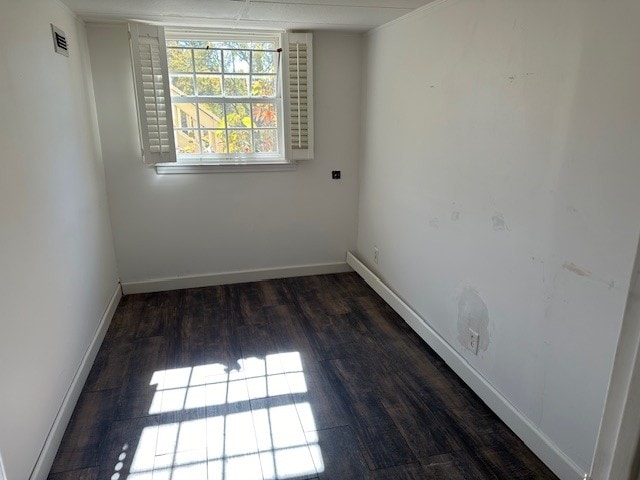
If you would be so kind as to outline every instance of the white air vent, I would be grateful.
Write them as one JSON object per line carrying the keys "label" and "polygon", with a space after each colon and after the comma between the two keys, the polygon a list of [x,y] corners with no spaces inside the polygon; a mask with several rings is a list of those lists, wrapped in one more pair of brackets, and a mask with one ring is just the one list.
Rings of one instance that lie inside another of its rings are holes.
{"label": "white air vent", "polygon": [[52,32],[54,47],[55,52],[68,57],[69,55],[68,49],[68,45],[66,35],[63,31],[51,24]]}

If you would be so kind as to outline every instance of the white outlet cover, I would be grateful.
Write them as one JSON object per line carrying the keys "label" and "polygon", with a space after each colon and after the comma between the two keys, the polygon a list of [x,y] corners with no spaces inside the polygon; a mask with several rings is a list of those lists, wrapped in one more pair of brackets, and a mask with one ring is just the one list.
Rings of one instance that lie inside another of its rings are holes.
{"label": "white outlet cover", "polygon": [[469,331],[469,341],[468,348],[476,355],[478,354],[479,340],[479,334],[470,328]]}

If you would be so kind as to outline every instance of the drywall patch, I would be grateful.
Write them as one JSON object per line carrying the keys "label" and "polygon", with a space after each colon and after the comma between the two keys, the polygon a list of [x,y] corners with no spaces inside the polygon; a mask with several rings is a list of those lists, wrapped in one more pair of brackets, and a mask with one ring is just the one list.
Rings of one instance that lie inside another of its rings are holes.
{"label": "drywall patch", "polygon": [[505,221],[503,214],[498,212],[493,216],[492,217],[492,224],[494,231],[508,231],[510,230],[508,226]]}
{"label": "drywall patch", "polygon": [[581,268],[573,263],[565,262],[562,267],[567,270],[572,272],[579,276],[587,277],[591,276],[591,272]]}
{"label": "drywall patch", "polygon": [[458,340],[465,348],[468,344],[469,329],[473,330],[479,334],[479,350],[486,351],[490,343],[489,332],[489,315],[487,306],[475,289],[467,286],[463,290],[461,294],[458,298],[458,319],[457,323],[458,333]]}

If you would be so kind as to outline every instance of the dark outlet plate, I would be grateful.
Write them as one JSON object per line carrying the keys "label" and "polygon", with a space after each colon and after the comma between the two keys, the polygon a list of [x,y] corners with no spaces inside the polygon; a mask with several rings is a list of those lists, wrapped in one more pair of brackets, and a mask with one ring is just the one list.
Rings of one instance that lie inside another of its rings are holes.
{"label": "dark outlet plate", "polygon": [[340,179],[341,177],[341,171],[332,171],[332,179]]}

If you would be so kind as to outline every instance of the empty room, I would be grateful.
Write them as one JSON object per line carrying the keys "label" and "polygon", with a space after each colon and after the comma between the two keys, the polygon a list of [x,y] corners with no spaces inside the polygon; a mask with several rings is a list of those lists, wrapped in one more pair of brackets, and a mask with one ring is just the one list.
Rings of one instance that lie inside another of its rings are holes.
{"label": "empty room", "polygon": [[640,122],[640,2],[625,0],[0,0],[0,401],[0,480],[85,480],[474,479],[640,480]]}

